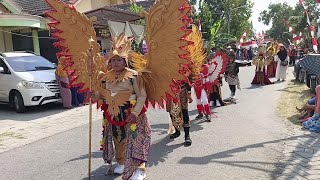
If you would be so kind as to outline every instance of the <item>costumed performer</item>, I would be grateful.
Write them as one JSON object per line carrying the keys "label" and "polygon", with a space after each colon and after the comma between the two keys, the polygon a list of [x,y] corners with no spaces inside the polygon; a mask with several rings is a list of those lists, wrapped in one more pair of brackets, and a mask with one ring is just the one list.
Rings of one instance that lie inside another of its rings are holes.
{"label": "costumed performer", "polygon": [[265,53],[264,48],[260,47],[258,51],[259,51],[258,57],[254,59],[252,63],[256,66],[254,79],[253,80],[251,84],[255,84],[266,85],[273,84],[269,79],[267,75],[266,76],[265,68],[269,63],[270,62],[266,59],[265,58]]}
{"label": "costumed performer", "polygon": [[[188,81],[190,60],[188,56],[190,53],[185,49],[192,43],[185,38],[192,32],[186,28],[192,21],[189,17],[191,10],[187,0],[158,0],[150,9],[150,13],[144,12],[140,13],[146,18],[146,38],[148,53],[144,55],[130,51],[130,41],[123,34],[113,39],[112,51],[108,55],[111,66],[107,67],[101,56],[100,49],[93,25],[95,18],[88,19],[85,15],[80,13],[74,8],[58,0],[46,0],[50,5],[52,11],[45,13],[54,20],[49,24],[52,33],[59,41],[54,45],[62,50],[56,55],[68,58],[70,68],[76,78],[72,79],[71,85],[80,85],[79,93],[91,91],[96,92],[96,96],[104,100],[101,107],[107,120],[105,128],[103,148],[105,161],[110,164],[113,154],[112,140],[118,141],[125,150],[115,150],[122,159],[124,151],[126,158],[122,180],[143,180],[146,176],[146,163],[148,158],[151,141],[151,130],[145,114],[145,106],[150,104],[164,107],[164,102],[171,98],[175,98],[180,89],[178,81]],[[130,64],[135,70],[129,69],[126,57],[130,59]],[[170,36],[163,36],[163,34],[170,34]],[[121,144],[126,142],[126,146]]]}
{"label": "costumed performer", "polygon": [[269,61],[269,65],[267,67],[267,76],[270,78],[272,78],[276,76],[277,64],[278,63],[274,61],[276,54],[278,50],[277,51],[278,47],[278,44],[276,42],[272,42],[270,46],[268,47],[266,55],[266,59]]}
{"label": "costumed performer", "polygon": [[190,120],[188,112],[188,103],[192,103],[193,101],[191,95],[191,87],[188,83],[184,82],[181,85],[181,91],[179,94],[179,98],[176,100],[169,101],[167,105],[167,110],[170,114],[170,117],[172,121],[172,125],[174,126],[175,132],[169,136],[171,139],[175,139],[181,135],[180,129],[183,127],[185,135],[185,146],[189,146],[193,143],[190,137]]}
{"label": "costumed performer", "polygon": [[131,44],[132,40],[128,38],[123,34],[120,34],[119,36],[113,39],[113,46],[108,58],[108,63],[111,70],[106,73],[100,80],[104,82],[104,88],[108,91],[101,97],[104,99],[104,103],[101,108],[104,112],[104,116],[106,120],[103,133],[103,159],[108,163],[112,163],[112,159],[114,156],[114,149],[115,151],[115,156],[118,164],[114,170],[114,173],[119,174],[123,174],[124,179],[126,179],[132,175],[133,171],[136,167],[136,169],[131,179],[137,179],[140,177],[145,177],[145,169],[151,141],[151,129],[146,115],[144,106],[146,99],[146,93],[144,87],[139,87],[138,85],[137,72],[129,68],[128,67],[128,55],[131,48]]}
{"label": "costumed performer", "polygon": [[196,119],[201,119],[205,116],[206,121],[211,121],[211,112],[208,95],[210,91],[211,85],[209,78],[209,65],[207,64],[203,64],[201,73],[197,78],[194,84],[194,88],[196,96],[197,99],[196,99],[198,114],[196,117]]}

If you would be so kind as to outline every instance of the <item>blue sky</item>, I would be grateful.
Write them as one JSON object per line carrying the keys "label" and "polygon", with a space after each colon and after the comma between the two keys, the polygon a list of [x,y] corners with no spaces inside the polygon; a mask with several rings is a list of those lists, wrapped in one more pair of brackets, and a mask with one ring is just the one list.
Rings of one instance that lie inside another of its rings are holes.
{"label": "blue sky", "polygon": [[260,12],[268,8],[268,5],[271,3],[280,3],[287,2],[289,5],[294,6],[297,2],[298,4],[299,0],[251,0],[254,4],[253,13],[251,18],[253,25],[253,26],[257,33],[262,31],[262,30],[266,31],[267,30],[271,27],[271,23],[269,26],[267,26],[260,22],[258,22],[258,19]]}

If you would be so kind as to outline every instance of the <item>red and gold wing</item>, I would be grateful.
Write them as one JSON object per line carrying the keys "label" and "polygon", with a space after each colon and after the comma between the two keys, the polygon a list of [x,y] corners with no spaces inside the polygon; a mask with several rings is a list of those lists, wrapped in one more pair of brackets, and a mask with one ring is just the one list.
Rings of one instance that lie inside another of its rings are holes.
{"label": "red and gold wing", "polygon": [[190,54],[190,59],[192,60],[192,64],[190,65],[190,69],[191,73],[189,79],[192,82],[190,83],[194,83],[201,72],[202,70],[202,66],[204,63],[206,58],[206,54],[204,51],[204,45],[202,37],[202,34],[199,29],[196,25],[192,25],[192,33],[189,35],[187,39],[193,42],[193,45],[189,45],[188,47],[188,51],[192,54]]}
{"label": "red and gold wing", "polygon": [[217,84],[219,80],[220,75],[224,73],[226,69],[226,67],[228,63],[228,59],[226,54],[221,52],[219,53],[217,53],[211,60],[210,59],[208,64],[209,66],[209,77],[210,83],[215,84]]}
{"label": "red and gold wing", "polygon": [[[46,0],[51,7],[53,9],[45,14],[54,20],[49,25],[53,36],[59,40],[53,45],[62,50],[57,55],[59,59],[64,59],[63,62],[67,70],[71,71],[72,81],[70,82],[71,86],[81,85],[80,93],[89,89],[89,75],[91,71],[89,68],[92,67],[93,91],[98,90],[100,85],[99,76],[102,72],[106,72],[107,68],[105,63],[105,59],[100,56],[100,46],[97,42],[96,35],[93,25],[94,18],[88,19],[84,14],[77,12],[75,8],[64,3],[58,0]],[[93,57],[93,61],[91,67],[89,64],[91,54]],[[91,47],[92,49],[92,53],[88,52]]]}
{"label": "red and gold wing", "polygon": [[154,106],[156,102],[163,107],[163,100],[166,100],[171,97],[175,97],[177,92],[180,88],[177,82],[178,80],[187,81],[188,66],[191,62],[189,59],[189,53],[187,50],[187,46],[191,44],[186,38],[191,31],[186,29],[192,20],[188,17],[190,13],[191,8],[186,0],[156,0],[155,4],[150,9],[149,13],[143,11],[142,15],[146,18],[146,33],[147,35],[146,40],[148,49],[148,53],[144,56],[147,61],[145,68],[139,72],[145,84],[148,99]]}

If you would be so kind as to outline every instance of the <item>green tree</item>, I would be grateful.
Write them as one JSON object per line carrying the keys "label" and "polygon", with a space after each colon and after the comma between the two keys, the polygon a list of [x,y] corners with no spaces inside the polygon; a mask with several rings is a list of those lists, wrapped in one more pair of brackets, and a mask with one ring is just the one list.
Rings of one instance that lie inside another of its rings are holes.
{"label": "green tree", "polygon": [[[249,0],[230,0],[230,35],[237,37],[239,39],[245,31],[249,31],[250,33],[254,31],[251,26],[250,19],[252,13],[253,3]],[[228,29],[227,18],[227,13],[224,17],[224,20],[222,26],[222,32],[227,33]],[[228,4],[229,3],[225,2],[225,8],[223,9],[228,9]]]}
{"label": "green tree", "polygon": [[[144,9],[143,7],[138,5],[135,3],[134,3],[130,5],[129,10],[130,12],[139,13],[145,10]],[[135,21],[135,24],[140,25],[145,25],[146,23],[145,24],[145,19],[142,19]]]}
{"label": "green tree", "polygon": [[279,40],[287,42],[284,35],[284,32],[288,32],[288,27],[286,23],[285,24],[285,20],[287,20],[293,15],[294,9],[286,3],[278,3],[276,4],[269,4],[268,9],[261,12],[260,14],[259,21],[264,23],[265,25],[269,25],[272,21],[272,26],[270,30],[267,31],[267,34],[271,37],[277,40]]}
{"label": "green tree", "polygon": [[[228,13],[229,7],[228,0],[200,0],[199,7],[199,12],[193,14],[193,18],[196,22],[200,20],[202,24],[202,32],[204,33],[203,37],[212,44],[219,39],[220,42],[222,38],[227,41],[231,40],[230,39],[234,40],[236,38],[240,38],[243,32],[250,29],[250,24],[249,19],[251,16],[253,4],[250,0],[230,0],[230,34],[227,34],[228,30]],[[196,0],[191,0],[190,3],[195,6]]]}
{"label": "green tree", "polygon": [[[294,30],[297,35],[301,32],[303,33],[304,43],[307,47],[311,42],[311,37],[309,27],[307,21],[307,17],[304,11],[304,7],[298,3],[293,7],[292,7],[285,3],[279,3],[275,4],[270,4],[267,10],[260,13],[259,21],[261,21],[268,26],[272,21],[272,28],[266,33],[273,38],[287,42],[287,39],[291,39],[293,35],[290,35],[288,31],[288,27],[283,20],[288,20],[289,23]],[[314,27],[318,27],[316,21],[319,16],[320,12],[317,7],[318,5],[317,1],[313,0],[304,0],[304,2],[307,7],[311,23]]]}

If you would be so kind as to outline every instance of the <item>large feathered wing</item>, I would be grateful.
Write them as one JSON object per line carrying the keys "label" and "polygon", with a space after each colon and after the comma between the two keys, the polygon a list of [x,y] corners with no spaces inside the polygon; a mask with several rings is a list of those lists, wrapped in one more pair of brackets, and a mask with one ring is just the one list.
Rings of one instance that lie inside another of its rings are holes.
{"label": "large feathered wing", "polygon": [[220,75],[224,73],[227,65],[228,63],[227,55],[225,53],[219,52],[221,53],[216,53],[216,54],[211,60],[210,59],[208,64],[209,66],[209,77],[210,83],[215,84],[217,84],[219,79]]}
{"label": "large feathered wing", "polygon": [[188,37],[187,39],[193,42],[193,44],[188,46],[188,48],[187,48],[190,53],[190,59],[192,60],[192,64],[190,65],[190,69],[191,73],[189,78],[191,82],[193,84],[200,74],[202,70],[202,66],[204,63],[206,58],[206,54],[204,51],[204,45],[202,37],[202,34],[199,29],[196,25],[192,25],[192,32]]}
{"label": "large feathered wing", "polygon": [[188,60],[188,54],[186,47],[191,44],[186,38],[191,31],[186,29],[186,28],[192,20],[188,18],[191,8],[186,0],[156,0],[155,4],[150,9],[149,13],[145,12],[142,13],[146,20],[146,40],[148,49],[148,53],[145,55],[146,65],[144,69],[140,73],[145,85],[148,100],[153,104],[157,102],[161,106],[163,106],[163,100],[170,97],[175,97],[176,93],[180,88],[177,82],[179,80],[187,80],[188,66],[191,63]]}
{"label": "large feathered wing", "polygon": [[[46,12],[46,15],[52,18],[53,22],[49,23],[49,28],[50,26],[52,32],[52,36],[58,39],[58,42],[54,44],[57,47],[62,50],[56,55],[60,58],[62,57],[66,66],[70,66],[66,68],[71,71],[71,76],[76,77],[71,81],[71,85],[81,85],[80,93],[89,89],[89,80],[91,72],[92,72],[92,87],[94,91],[99,89],[100,83],[99,76],[102,72],[106,72],[107,68],[105,64],[105,60],[100,56],[100,46],[97,42],[96,35],[95,31],[93,27],[93,23],[94,19],[89,19],[83,14],[77,12],[75,8],[64,3],[58,0],[46,0],[48,4],[52,7],[52,11]],[[93,61],[91,65],[89,64],[91,55],[93,57]],[[92,66],[92,71],[90,69]],[[88,50],[91,49],[91,52]]]}

